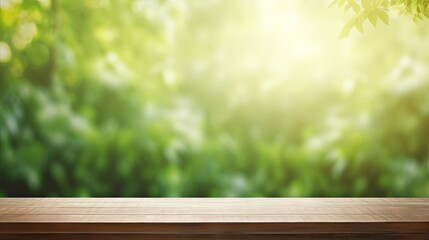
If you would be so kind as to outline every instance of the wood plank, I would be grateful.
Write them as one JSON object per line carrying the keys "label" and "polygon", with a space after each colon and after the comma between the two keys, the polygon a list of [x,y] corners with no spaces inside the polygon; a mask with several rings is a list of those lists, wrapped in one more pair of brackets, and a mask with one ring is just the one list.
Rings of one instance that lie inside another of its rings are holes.
{"label": "wood plank", "polygon": [[192,240],[196,239],[223,240],[288,240],[316,239],[314,240],[323,239],[340,239],[357,240],[368,239],[383,240],[387,239],[392,240],[401,240],[405,239],[422,240],[427,240],[428,236],[424,234],[344,234],[340,235],[336,234],[316,234],[312,235],[302,234],[294,234],[288,235],[280,234],[258,235],[251,235],[247,234],[239,235],[211,235],[189,234],[179,234],[181,235],[174,234],[168,235],[150,234],[146,235],[134,234],[113,234],[109,235],[97,234],[41,234],[37,235],[25,234],[8,234],[6,235],[0,235],[0,240],[31,240],[35,239],[50,240],[59,240],[57,239],[66,240],[101,240],[99,239],[108,240],[164,240],[181,239]]}
{"label": "wood plank", "polygon": [[[33,215],[119,215],[142,215],[140,214],[150,215],[220,215],[218,214],[227,215],[248,214],[249,208],[245,206],[223,206],[215,208],[211,207],[203,207],[199,206],[191,207],[190,206],[164,207],[157,206],[153,207],[146,206],[142,207],[66,207],[6,207],[0,208],[0,215],[14,215],[18,214]],[[297,208],[296,207],[268,206],[265,205],[260,207],[256,206],[252,211],[252,215],[324,215],[328,214],[333,215],[399,215],[404,215],[425,216],[429,215],[429,209],[422,207],[396,207],[386,206],[382,208],[375,206],[369,206],[364,208],[328,207],[319,208],[317,207]],[[192,207],[192,214],[188,211]]]}
{"label": "wood plank", "polygon": [[429,198],[13,198],[0,198],[0,239],[25,239],[30,233],[48,239],[57,234],[69,234],[71,239],[78,234],[104,234],[116,239],[113,235],[136,234],[134,239],[140,239],[142,234],[151,239],[165,239],[160,235],[207,235],[214,239],[226,239],[215,237],[220,235],[233,239],[241,239],[235,235],[254,235],[263,234],[264,238],[269,236],[275,239],[283,239],[283,235],[293,235],[298,238],[308,233],[314,237],[321,234],[320,239],[332,234],[353,237],[361,237],[366,234],[397,236],[411,233],[415,237],[427,236],[429,240]]}
{"label": "wood plank", "polygon": [[398,233],[428,233],[429,225],[427,222],[409,222],[405,223],[401,222],[353,223],[329,223],[295,222],[265,223],[261,222],[253,223],[235,223],[233,222],[223,223],[126,223],[82,223],[4,223],[0,224],[0,233],[7,233],[11,234],[16,233],[100,233],[109,234],[124,233],[147,234],[229,234],[233,233],[238,234],[302,234],[331,233]]}
{"label": "wood plank", "polygon": [[65,222],[69,223],[78,222],[83,222],[87,223],[91,222],[98,223],[120,222],[127,223],[145,222],[162,223],[166,222],[189,223],[194,223],[241,222],[314,222],[376,222],[406,222],[427,221],[427,215],[413,215],[409,216],[399,215],[382,215],[378,214],[370,215],[361,214],[357,215],[339,214],[331,215],[327,214],[307,215],[301,215],[297,214],[293,215],[278,215],[250,214],[246,215],[242,214],[209,214],[211,215],[171,214],[156,215],[148,214],[135,214],[131,215],[119,214],[102,215],[90,214],[75,215],[65,214],[52,214],[54,215],[44,214],[37,215],[31,214],[11,214],[7,215],[0,215],[0,223],[5,222],[23,223],[50,222]]}

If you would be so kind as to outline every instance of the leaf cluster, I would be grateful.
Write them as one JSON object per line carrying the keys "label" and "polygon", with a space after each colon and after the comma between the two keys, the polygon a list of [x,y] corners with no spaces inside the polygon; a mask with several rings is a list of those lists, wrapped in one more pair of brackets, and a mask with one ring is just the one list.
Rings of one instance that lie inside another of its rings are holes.
{"label": "leaf cluster", "polygon": [[350,32],[354,28],[363,33],[363,22],[368,21],[375,27],[380,20],[387,25],[389,22],[389,13],[396,10],[401,15],[411,16],[416,23],[425,18],[429,18],[429,12],[428,8],[429,4],[429,0],[334,0],[331,5],[336,5],[341,8],[346,12],[351,11],[354,13],[353,17],[347,21],[340,33],[340,38],[346,38]]}

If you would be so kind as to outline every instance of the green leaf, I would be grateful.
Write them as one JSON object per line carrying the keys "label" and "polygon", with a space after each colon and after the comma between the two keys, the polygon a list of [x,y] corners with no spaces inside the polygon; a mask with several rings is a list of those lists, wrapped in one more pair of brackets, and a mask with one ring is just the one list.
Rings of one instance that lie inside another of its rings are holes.
{"label": "green leaf", "polygon": [[354,25],[355,24],[355,20],[354,19],[349,21],[348,21],[344,27],[343,28],[340,34],[339,38],[342,39],[348,36],[348,35],[350,31]]}
{"label": "green leaf", "polygon": [[360,18],[356,19],[354,22],[354,26],[359,32],[363,33],[363,29],[362,22]]}
{"label": "green leaf", "polygon": [[376,14],[378,17],[379,18],[387,25],[389,24],[389,18],[387,12],[381,10],[377,10],[376,13]]}
{"label": "green leaf", "polygon": [[331,7],[336,4],[338,4],[338,7],[342,7],[345,2],[345,0],[336,0],[334,1],[328,6]]}
{"label": "green leaf", "polygon": [[361,0],[362,5],[365,10],[368,10],[373,8],[374,7],[373,2],[372,0]]}
{"label": "green leaf", "polygon": [[350,5],[354,11],[355,13],[359,13],[361,11],[361,7],[355,2],[357,1],[352,0],[348,0],[348,5]]}
{"label": "green leaf", "polygon": [[376,13],[374,12],[372,12],[368,14],[368,18],[371,23],[374,27],[376,26],[377,22],[378,19]]}

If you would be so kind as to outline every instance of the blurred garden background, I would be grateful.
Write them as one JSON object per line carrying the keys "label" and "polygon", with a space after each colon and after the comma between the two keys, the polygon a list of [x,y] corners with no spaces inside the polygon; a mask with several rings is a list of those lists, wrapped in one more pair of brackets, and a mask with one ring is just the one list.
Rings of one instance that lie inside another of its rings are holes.
{"label": "blurred garden background", "polygon": [[341,30],[351,14],[329,6],[332,1],[260,0],[0,0],[0,196],[135,196],[226,197],[429,196],[429,21],[414,22],[408,17],[389,12],[389,26],[379,22],[375,28],[366,21],[363,34],[353,29],[345,39],[338,38]]}

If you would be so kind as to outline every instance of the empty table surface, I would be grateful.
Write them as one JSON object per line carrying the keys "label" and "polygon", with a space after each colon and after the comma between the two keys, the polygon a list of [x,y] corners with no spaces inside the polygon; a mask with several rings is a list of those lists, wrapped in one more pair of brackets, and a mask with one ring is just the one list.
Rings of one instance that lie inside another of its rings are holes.
{"label": "empty table surface", "polygon": [[259,234],[275,235],[292,234],[350,234],[391,234],[399,236],[410,234],[424,238],[429,235],[429,198],[0,198],[0,235],[12,237],[8,234],[64,234],[142,234],[155,235],[170,234],[170,237],[182,234],[188,235],[199,234],[231,236]]}

